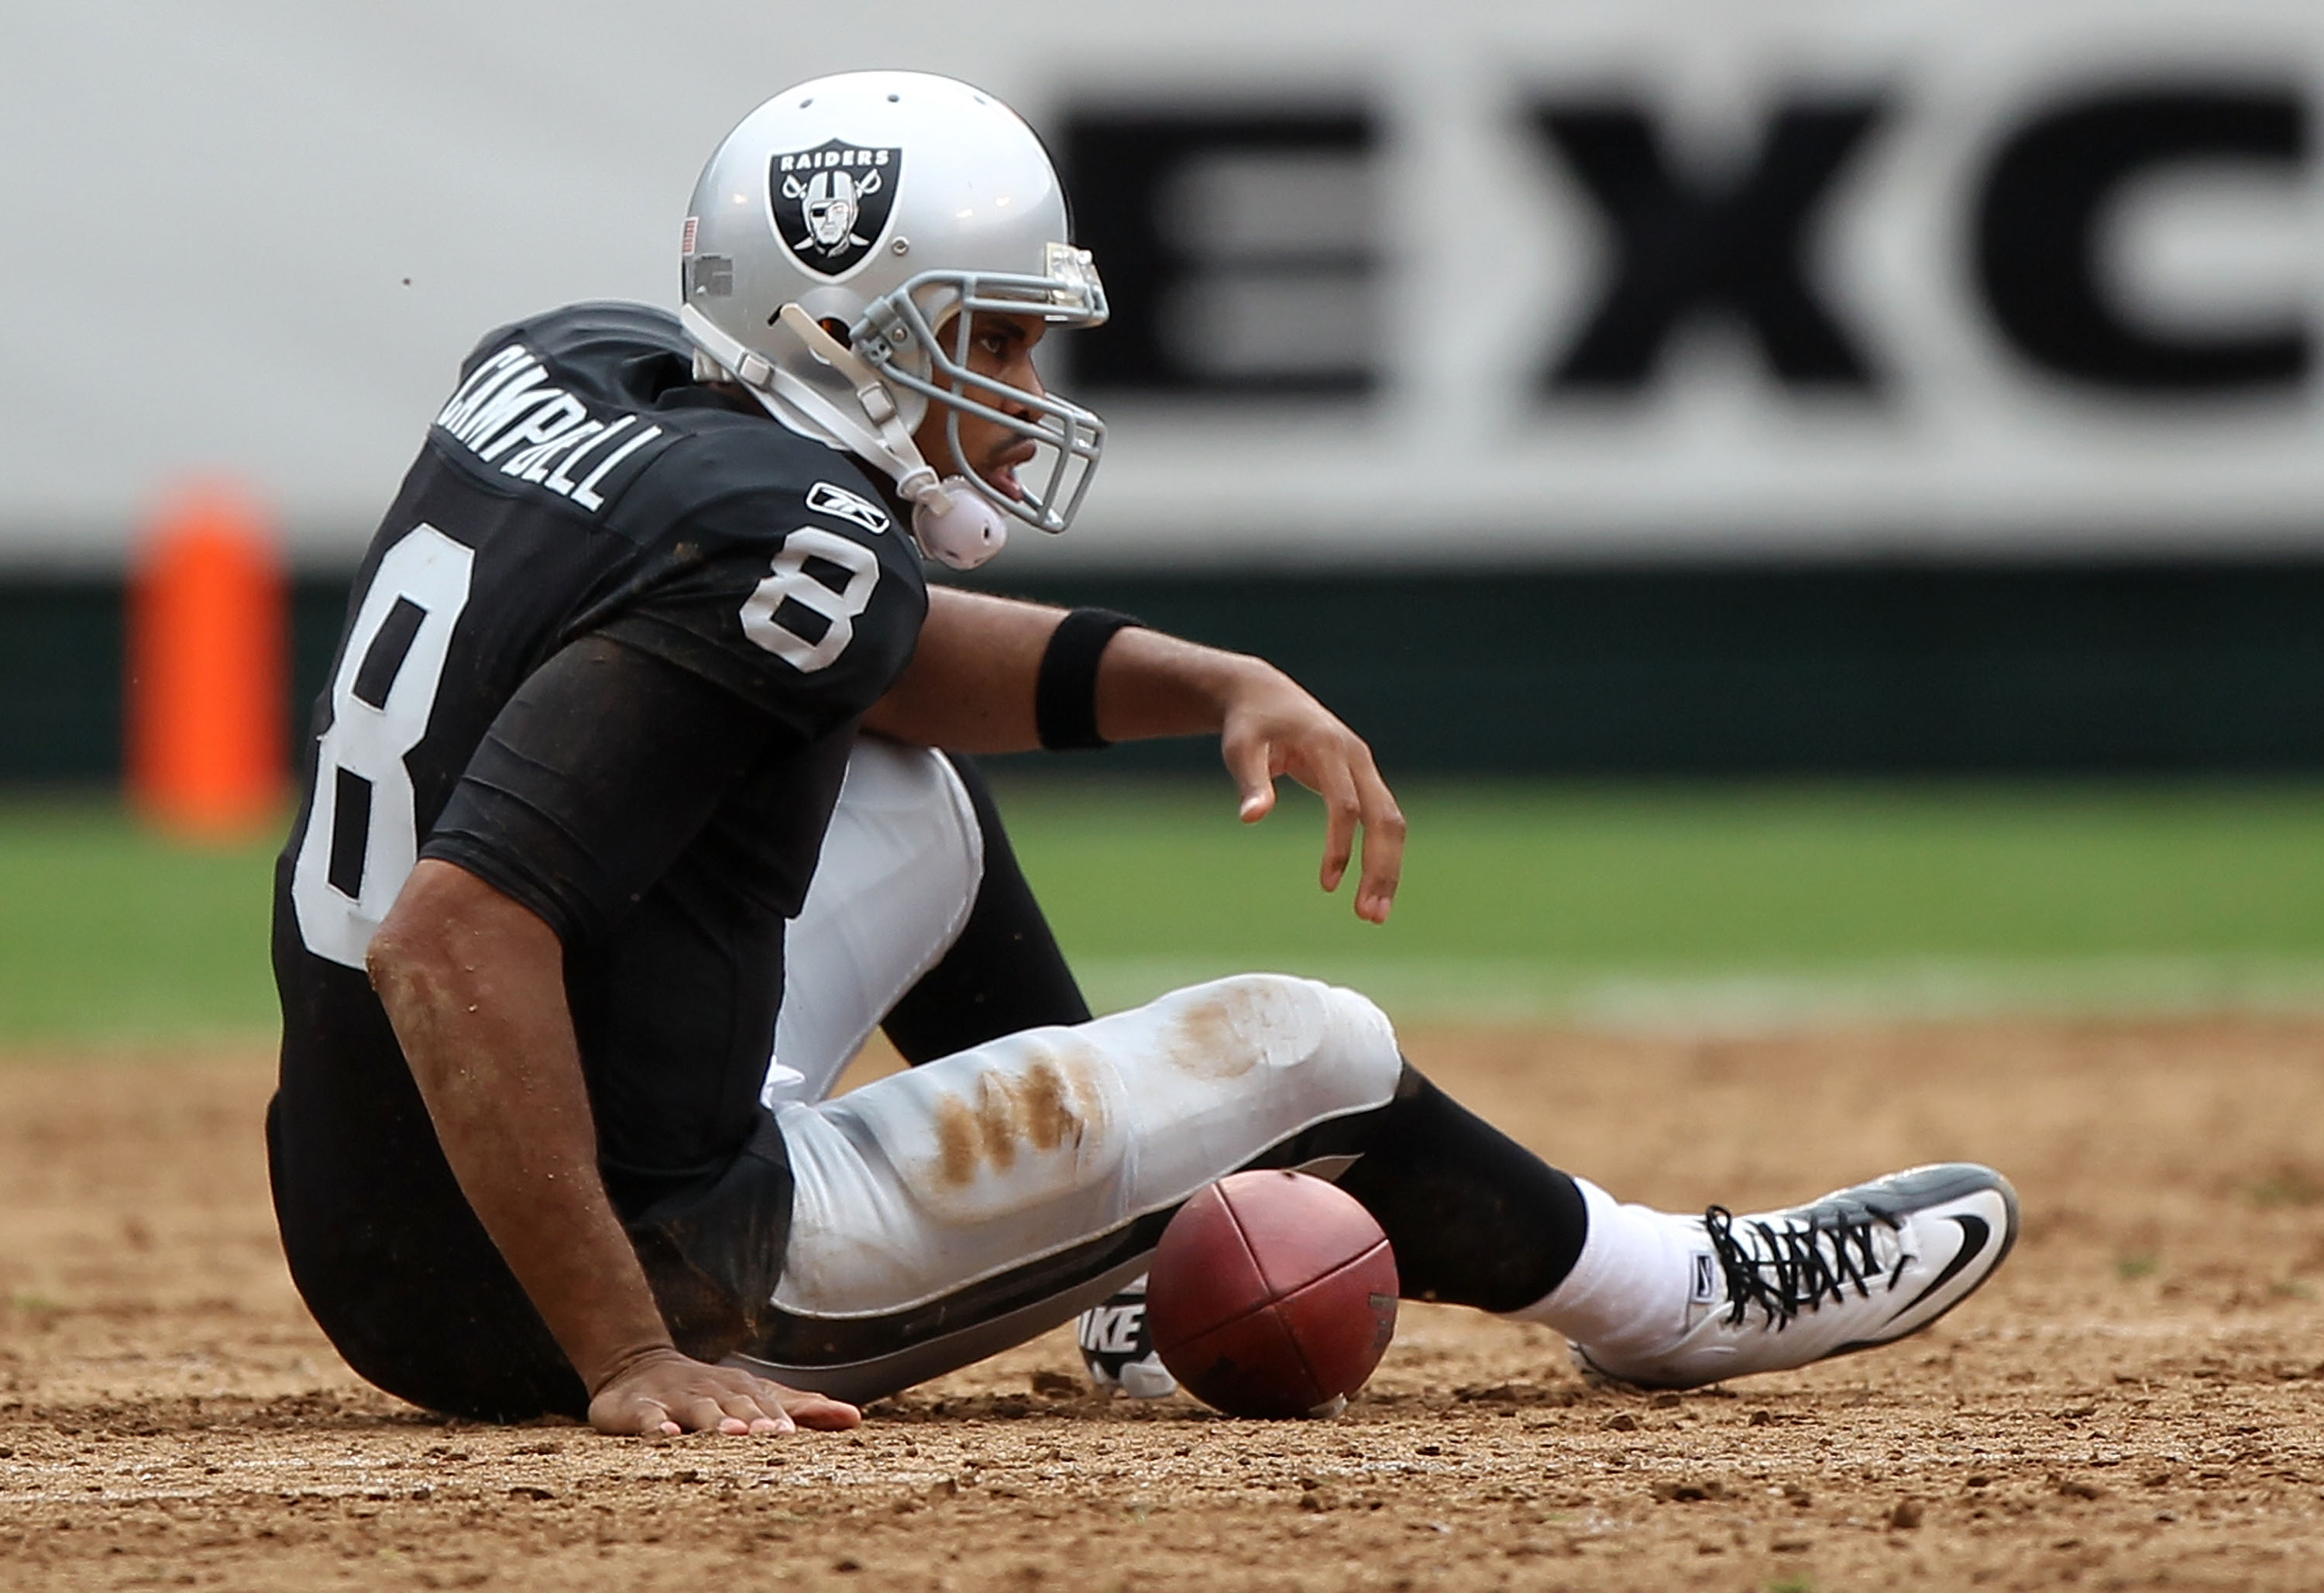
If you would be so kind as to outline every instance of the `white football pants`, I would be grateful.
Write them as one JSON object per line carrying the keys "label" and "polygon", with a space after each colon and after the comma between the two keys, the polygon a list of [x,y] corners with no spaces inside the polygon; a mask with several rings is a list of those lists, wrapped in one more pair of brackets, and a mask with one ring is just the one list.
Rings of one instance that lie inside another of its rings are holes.
{"label": "white football pants", "polygon": [[779,1343],[733,1359],[779,1381],[861,1401],[968,1364],[1064,1322],[1145,1269],[1158,1215],[1308,1127],[1388,1103],[1403,1065],[1388,1018],[1362,996],[1289,976],[1250,975],[1199,986],[1081,1025],[1024,1031],[825,1100],[831,1082],[872,1028],[960,934],[982,875],[982,839],[958,775],[936,755],[868,740],[858,745],[807,907],[790,932],[786,996],[766,1097],[787,1145],[795,1183],[788,1245],[773,1303],[789,1324]]}
{"label": "white football pants", "polygon": [[847,1064],[895,1004],[950,949],[966,924],[984,874],[983,838],[966,790],[950,763],[936,752],[862,736],[854,746],[806,902],[786,937],[786,986],[762,1099],[769,1108],[825,1099]]}

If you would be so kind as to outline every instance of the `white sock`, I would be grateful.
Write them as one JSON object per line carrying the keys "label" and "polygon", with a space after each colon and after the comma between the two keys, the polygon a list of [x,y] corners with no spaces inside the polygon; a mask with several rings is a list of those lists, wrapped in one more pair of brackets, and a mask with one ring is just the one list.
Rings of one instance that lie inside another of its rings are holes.
{"label": "white sock", "polygon": [[1689,1302],[1698,1293],[1689,1254],[1702,1246],[1700,1232],[1684,1219],[1637,1204],[1621,1204],[1588,1180],[1574,1180],[1585,1199],[1588,1225],[1582,1250],[1567,1276],[1543,1299],[1509,1315],[1517,1320],[1547,1324],[1582,1346],[1657,1351],[1686,1331]]}

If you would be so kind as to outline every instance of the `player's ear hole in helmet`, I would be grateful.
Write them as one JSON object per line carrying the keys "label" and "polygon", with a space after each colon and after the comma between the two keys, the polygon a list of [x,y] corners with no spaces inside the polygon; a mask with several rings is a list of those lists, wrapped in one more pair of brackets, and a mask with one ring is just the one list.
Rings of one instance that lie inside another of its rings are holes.
{"label": "player's ear hole in helmet", "polygon": [[[1103,425],[1091,411],[1030,384],[1001,381],[970,367],[980,316],[1031,316],[1050,326],[1097,326],[1108,313],[1103,288],[1089,253],[1071,245],[1066,201],[1047,153],[1030,127],[999,101],[968,85],[931,74],[879,71],[843,74],[794,86],[752,111],[717,149],[698,180],[685,231],[682,322],[699,350],[788,426],[858,454],[893,477],[902,495],[946,514],[969,492],[993,510],[1053,533],[1071,523],[1102,450]],[[973,470],[960,444],[965,417],[1000,429],[1035,454],[1007,491]],[[944,458],[925,460],[912,440],[933,404],[944,409]],[[851,357],[835,363],[822,338],[802,337],[783,311],[795,304],[809,334],[821,333]]]}

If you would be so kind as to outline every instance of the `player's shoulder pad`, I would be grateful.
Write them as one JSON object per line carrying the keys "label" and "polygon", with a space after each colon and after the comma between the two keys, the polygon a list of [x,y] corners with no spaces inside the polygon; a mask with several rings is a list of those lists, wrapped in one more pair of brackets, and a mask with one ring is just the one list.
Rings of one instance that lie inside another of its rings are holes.
{"label": "player's shoulder pad", "polygon": [[722,537],[746,542],[778,542],[800,525],[820,524],[864,542],[894,541],[910,549],[909,537],[899,534],[893,514],[870,472],[850,455],[788,431],[770,418],[727,411],[715,421],[700,425],[654,463],[619,505],[610,523],[613,530],[636,541],[650,542],[682,525],[714,520]]}
{"label": "player's shoulder pad", "polygon": [[[462,363],[462,378],[472,376],[480,364],[517,342],[566,373],[584,376],[602,372],[616,378],[607,385],[627,389],[648,402],[673,378],[683,381],[691,363],[691,348],[674,314],[655,307],[618,301],[592,301],[559,307],[497,328],[482,338]],[[677,369],[663,366],[650,373],[659,380],[637,381],[641,367],[662,361],[678,361]]]}

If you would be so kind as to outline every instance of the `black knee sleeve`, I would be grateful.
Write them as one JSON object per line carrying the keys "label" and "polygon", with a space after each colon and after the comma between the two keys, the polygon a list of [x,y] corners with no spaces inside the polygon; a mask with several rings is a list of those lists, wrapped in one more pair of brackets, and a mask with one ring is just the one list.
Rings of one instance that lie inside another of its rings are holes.
{"label": "black knee sleeve", "polygon": [[1313,1144],[1293,1143],[1286,1164],[1351,1151],[1360,1153],[1337,1181],[1370,1211],[1392,1242],[1404,1295],[1506,1312],[1536,1302],[1563,1280],[1579,1255],[1587,1231],[1586,1204],[1573,1181],[1465,1109],[1406,1063],[1394,1099],[1380,1108],[1323,1125]]}

